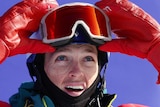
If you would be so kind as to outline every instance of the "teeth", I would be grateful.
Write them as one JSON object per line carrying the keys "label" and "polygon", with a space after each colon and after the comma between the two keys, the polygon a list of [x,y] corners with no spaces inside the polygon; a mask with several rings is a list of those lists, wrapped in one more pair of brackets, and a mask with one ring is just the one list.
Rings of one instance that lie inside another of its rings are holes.
{"label": "teeth", "polygon": [[81,86],[67,86],[66,89],[73,90],[78,90],[76,91],[80,90],[79,91],[83,90],[83,87]]}

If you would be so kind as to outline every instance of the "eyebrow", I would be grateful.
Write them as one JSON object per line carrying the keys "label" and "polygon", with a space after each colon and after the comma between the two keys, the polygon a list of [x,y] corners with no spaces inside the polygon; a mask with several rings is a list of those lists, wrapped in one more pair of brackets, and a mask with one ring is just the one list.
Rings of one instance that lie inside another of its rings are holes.
{"label": "eyebrow", "polygon": [[96,53],[96,50],[95,52],[92,46],[91,48],[87,48],[83,51],[90,52]]}
{"label": "eyebrow", "polygon": [[[92,46],[88,45],[86,46],[89,48],[85,48],[84,51],[96,53],[98,51],[94,51],[94,48]],[[82,46],[83,46],[83,45],[82,44]],[[96,50],[97,50],[97,49],[96,48]]]}
{"label": "eyebrow", "polygon": [[70,51],[70,49],[65,47],[63,48],[57,48],[56,51],[57,52]]}
{"label": "eyebrow", "polygon": [[[96,52],[98,51],[94,51],[94,48],[92,46],[88,45],[87,44],[88,47],[84,49],[84,51],[89,52],[97,53]],[[66,47],[62,47],[64,48],[57,48],[56,52],[60,52],[71,51],[71,49]],[[77,48],[79,48],[85,46],[83,45],[77,45],[76,49]]]}

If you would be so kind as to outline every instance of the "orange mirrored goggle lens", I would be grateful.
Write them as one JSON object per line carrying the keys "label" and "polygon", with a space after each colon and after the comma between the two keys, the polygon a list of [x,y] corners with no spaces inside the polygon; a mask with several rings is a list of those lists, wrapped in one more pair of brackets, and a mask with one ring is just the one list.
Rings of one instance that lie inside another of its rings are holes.
{"label": "orange mirrored goggle lens", "polygon": [[79,25],[77,24],[81,24],[88,33],[90,37],[90,38],[101,39],[104,41],[110,41],[111,39],[110,29],[109,20],[107,16],[97,7],[93,6],[95,5],[83,4],[78,3],[76,4],[71,4],[65,5],[49,12],[48,14],[44,16],[41,22],[41,28],[40,28],[42,31],[43,41],[46,43],[52,43],[67,39],[69,39],[73,37],[77,26]]}

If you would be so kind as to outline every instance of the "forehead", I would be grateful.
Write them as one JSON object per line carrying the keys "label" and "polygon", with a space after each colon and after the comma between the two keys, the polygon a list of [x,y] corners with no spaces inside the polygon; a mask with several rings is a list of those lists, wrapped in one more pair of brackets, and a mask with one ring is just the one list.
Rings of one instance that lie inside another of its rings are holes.
{"label": "forehead", "polygon": [[97,50],[96,46],[89,44],[70,44],[72,45],[67,45],[63,47],[57,48],[56,52],[62,51],[66,51],[79,50],[87,51],[92,52],[97,52]]}
{"label": "forehead", "polygon": [[93,45],[89,44],[70,44],[72,45],[68,45],[61,47],[57,48],[55,52],[50,53],[46,53],[45,56],[45,61],[46,59],[50,59],[50,58],[57,55],[61,53],[66,54],[68,54],[66,55],[73,53],[71,54],[75,53],[74,54],[80,53],[81,54],[85,53],[83,54],[89,53],[93,55],[93,54],[97,56],[98,56],[98,54],[97,47]]}

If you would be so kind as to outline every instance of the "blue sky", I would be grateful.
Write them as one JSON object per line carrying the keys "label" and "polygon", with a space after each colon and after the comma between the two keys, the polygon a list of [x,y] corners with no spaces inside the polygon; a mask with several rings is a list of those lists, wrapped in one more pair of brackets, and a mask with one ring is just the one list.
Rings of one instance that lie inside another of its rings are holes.
{"label": "blue sky", "polygon": [[[107,78],[107,82],[108,92],[112,94],[117,92],[118,96],[113,105],[116,107],[117,106],[121,104],[128,103],[138,103],[147,105],[151,107],[160,107],[160,101],[159,103],[160,95],[160,86],[155,83],[157,79],[157,72],[155,69],[147,60],[143,59],[118,53],[111,53],[111,55],[109,61],[106,78]],[[3,63],[0,66],[0,100],[3,100],[8,102],[8,98],[14,93],[18,91],[19,86],[22,82],[31,81],[31,80],[28,73],[25,62],[26,60],[26,55],[18,55],[9,58]],[[138,5],[150,14],[160,23],[160,1],[158,0],[130,0],[133,2]],[[9,0],[11,1],[4,0],[4,1],[0,3],[0,15],[1,15],[10,7],[14,4],[18,2],[20,2],[20,0]],[[77,0],[58,0],[59,4],[61,4],[78,1]],[[79,0],[81,2],[85,2],[94,3],[98,0]]]}

